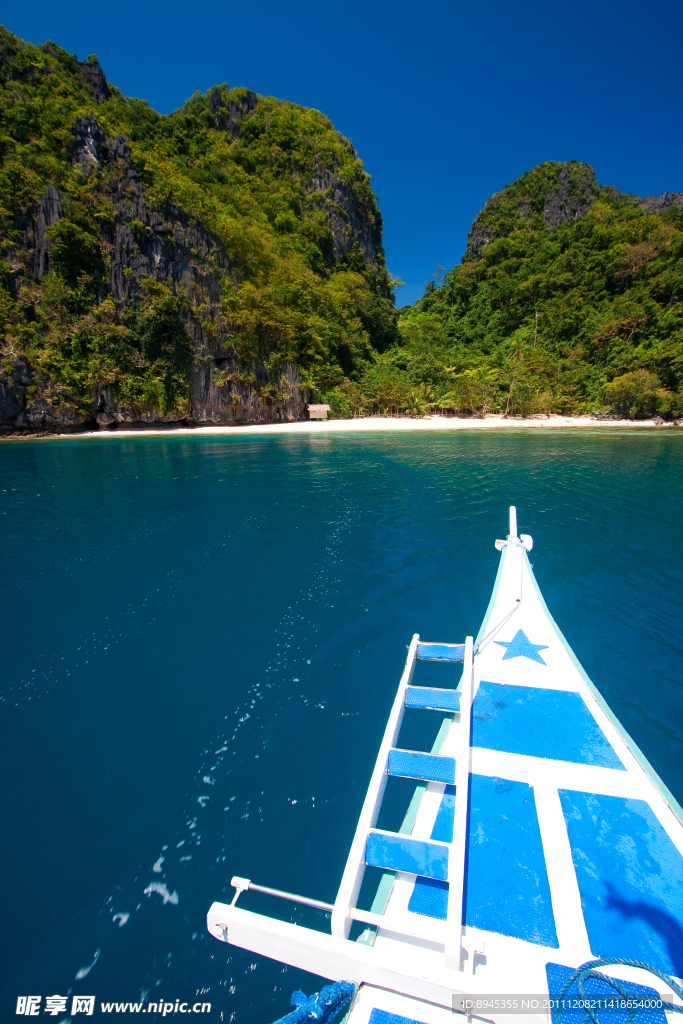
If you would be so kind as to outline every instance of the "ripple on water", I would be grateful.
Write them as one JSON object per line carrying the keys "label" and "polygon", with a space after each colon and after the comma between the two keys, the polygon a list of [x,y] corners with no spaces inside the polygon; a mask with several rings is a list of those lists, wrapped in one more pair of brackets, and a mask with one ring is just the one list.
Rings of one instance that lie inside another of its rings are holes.
{"label": "ripple on water", "polygon": [[[293,989],[315,990],[317,980],[207,938],[204,922],[211,901],[230,896],[232,874],[332,901],[411,633],[451,640],[476,632],[490,595],[498,559],[492,541],[504,531],[508,504],[518,505],[520,527],[534,535],[534,568],[549,606],[586,669],[675,795],[683,798],[682,703],[680,681],[682,438],[668,433],[514,432],[307,437],[140,438],[102,443],[71,441],[2,446],[5,569],[2,605],[5,786],[3,820],[11,823],[10,863],[3,876],[8,948],[3,997],[11,1005],[21,991],[66,992],[78,980],[103,999],[133,999],[143,992],[189,999],[200,992],[236,1024],[282,1016]],[[248,895],[244,905],[322,926],[325,916]],[[46,505],[16,504],[23,488],[47,496]]]}

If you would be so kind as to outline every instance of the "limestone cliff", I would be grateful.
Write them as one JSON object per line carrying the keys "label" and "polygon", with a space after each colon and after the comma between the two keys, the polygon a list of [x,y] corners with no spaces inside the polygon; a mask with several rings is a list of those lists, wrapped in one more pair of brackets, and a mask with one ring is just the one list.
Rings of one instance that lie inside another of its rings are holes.
{"label": "limestone cliff", "polygon": [[573,161],[568,163],[548,162],[533,169],[488,199],[483,209],[474,220],[468,238],[466,256],[479,258],[484,246],[499,237],[505,237],[524,220],[540,227],[558,228],[562,223],[582,217],[598,193],[594,168]]}
{"label": "limestone cliff", "polygon": [[505,237],[525,223],[534,230],[555,229],[567,222],[581,219],[600,195],[609,192],[614,198],[623,198],[643,207],[649,213],[659,212],[672,206],[683,207],[683,193],[667,193],[659,197],[628,196],[609,186],[598,187],[594,169],[589,165],[572,161],[564,163],[550,161],[533,168],[487,200],[485,205],[473,222],[469,234],[465,258],[480,258],[484,247],[496,239]]}
{"label": "limestone cliff", "polygon": [[[70,96],[51,112],[65,127],[52,141],[57,172],[32,178],[33,202],[18,196],[3,225],[0,253],[7,269],[2,283],[6,297],[5,345],[0,357],[0,430],[70,430],[121,424],[266,422],[302,418],[319,380],[327,381],[387,345],[396,334],[393,300],[382,249],[382,222],[372,190],[353,148],[320,113],[223,85],[193,97],[179,112],[163,117],[109,85],[95,57],[80,63],[51,43],[34,48],[5,32],[0,40],[1,101],[17,140],[30,118],[19,106],[45,109],[55,78]],[[22,174],[18,149],[2,153],[4,175]]]}

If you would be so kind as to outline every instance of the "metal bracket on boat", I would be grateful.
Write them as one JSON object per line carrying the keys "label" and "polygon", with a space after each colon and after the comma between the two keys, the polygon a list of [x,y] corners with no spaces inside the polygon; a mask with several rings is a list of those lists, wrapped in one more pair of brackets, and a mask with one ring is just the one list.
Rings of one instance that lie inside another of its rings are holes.
{"label": "metal bracket on boat", "polygon": [[213,924],[209,923],[209,931],[218,941],[228,942],[228,923],[216,921]]}
{"label": "metal bracket on boat", "polygon": [[506,539],[495,539],[495,546],[498,551],[502,551],[506,545],[522,547],[529,553],[533,547],[533,539],[530,535],[522,534],[518,537],[514,537],[510,536]]}
{"label": "metal bracket on boat", "polygon": [[236,891],[231,902],[231,906],[235,905],[238,898],[242,892],[248,890],[251,886],[251,880],[237,876],[234,876],[231,880],[231,885],[235,887]]}
{"label": "metal bracket on boat", "polygon": [[257,891],[266,894],[302,904],[331,913],[334,908],[332,904],[291,893],[255,884],[251,880],[237,876],[234,876],[231,880],[231,885],[236,888],[236,892],[230,905],[234,905],[241,892],[248,890]]}

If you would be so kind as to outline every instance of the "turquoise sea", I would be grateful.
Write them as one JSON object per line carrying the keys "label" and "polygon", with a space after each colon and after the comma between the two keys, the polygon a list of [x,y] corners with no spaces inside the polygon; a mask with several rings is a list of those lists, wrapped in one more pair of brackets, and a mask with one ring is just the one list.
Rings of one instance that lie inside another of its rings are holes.
{"label": "turquoise sea", "polygon": [[[410,636],[455,642],[477,632],[491,593],[498,560],[493,540],[506,534],[508,504],[517,504],[520,529],[534,535],[533,568],[551,611],[597,687],[678,800],[683,802],[683,431],[596,428],[589,430],[270,436],[248,434],[79,438],[9,442],[0,445],[2,573],[1,721],[3,857],[0,897],[3,943],[1,1020],[15,1019],[17,996],[92,994],[100,1001],[210,1000],[212,1021],[267,1024],[288,1012],[291,991],[318,989],[320,980],[211,939],[205,931],[205,914],[214,899],[231,899],[231,875],[333,902]],[[240,905],[308,923],[324,917],[249,893]]]}

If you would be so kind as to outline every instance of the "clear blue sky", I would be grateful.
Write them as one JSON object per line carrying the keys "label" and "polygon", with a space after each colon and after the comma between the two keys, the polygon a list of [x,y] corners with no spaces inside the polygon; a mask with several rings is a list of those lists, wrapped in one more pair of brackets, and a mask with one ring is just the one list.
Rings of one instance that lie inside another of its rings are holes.
{"label": "clear blue sky", "polygon": [[408,284],[396,296],[399,305],[419,297],[438,262],[448,268],[460,261],[471,221],[490,195],[543,159],[577,159],[594,165],[600,182],[641,196],[683,190],[681,99],[683,95],[683,5],[668,0],[555,3],[530,0],[477,2],[348,0],[344,3],[280,2],[139,2],[122,6],[70,0],[65,4],[35,0],[6,11],[4,23],[11,31],[37,44],[49,38],[82,58],[95,51],[108,78],[126,94],[145,98],[160,112],[172,111],[194,92],[224,81],[319,109],[355,144],[379,197],[389,269]]}

